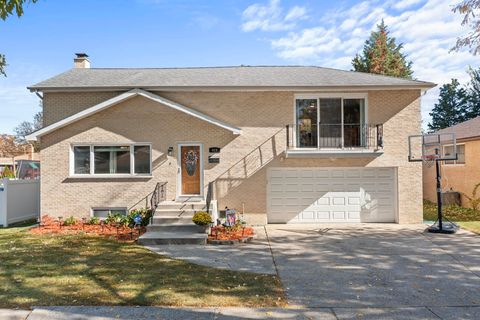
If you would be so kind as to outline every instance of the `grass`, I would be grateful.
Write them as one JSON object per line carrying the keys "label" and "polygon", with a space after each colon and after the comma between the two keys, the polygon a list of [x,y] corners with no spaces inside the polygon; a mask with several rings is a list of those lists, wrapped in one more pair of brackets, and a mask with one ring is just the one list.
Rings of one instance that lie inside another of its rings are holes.
{"label": "grass", "polygon": [[[449,205],[443,207],[443,214],[448,220],[456,222],[462,227],[473,232],[480,234],[480,211],[474,211],[473,209],[461,207],[457,205]],[[437,205],[434,203],[424,199],[423,206],[423,210],[424,220],[431,221],[437,221]]]}
{"label": "grass", "polygon": [[458,222],[462,228],[463,227],[465,229],[475,233],[480,234],[480,221],[465,221],[461,222]]}
{"label": "grass", "polygon": [[32,235],[27,228],[0,228],[0,308],[7,308],[55,305],[158,305],[181,306],[285,306],[284,293],[279,279],[275,276],[215,269],[168,258],[151,252],[140,246],[95,236],[79,235]]}

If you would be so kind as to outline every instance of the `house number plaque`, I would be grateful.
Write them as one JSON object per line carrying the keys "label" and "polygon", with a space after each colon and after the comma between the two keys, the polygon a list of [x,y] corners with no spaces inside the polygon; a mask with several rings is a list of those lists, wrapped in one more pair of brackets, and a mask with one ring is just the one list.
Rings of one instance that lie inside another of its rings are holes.
{"label": "house number plaque", "polygon": [[209,154],[208,161],[210,163],[220,163],[220,159],[219,156],[215,155],[216,154],[220,153],[220,148],[218,147],[210,147],[209,150],[210,156]]}

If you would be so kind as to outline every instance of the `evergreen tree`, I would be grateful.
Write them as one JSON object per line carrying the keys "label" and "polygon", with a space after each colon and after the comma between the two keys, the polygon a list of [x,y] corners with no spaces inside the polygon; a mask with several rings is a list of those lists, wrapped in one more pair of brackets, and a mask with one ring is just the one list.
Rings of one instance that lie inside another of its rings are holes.
{"label": "evergreen tree", "polygon": [[456,124],[468,120],[468,108],[470,97],[469,97],[465,88],[461,87],[457,79],[452,79],[451,83],[445,84],[440,88],[440,92],[439,99],[430,113],[432,120],[428,125],[430,131],[434,131],[455,125]]}
{"label": "evergreen tree", "polygon": [[396,39],[389,35],[388,29],[383,20],[377,27],[377,31],[372,32],[369,39],[365,43],[362,53],[356,55],[352,61],[352,65],[355,71],[365,72],[404,78],[411,78],[413,73],[412,66],[412,62],[406,60],[406,55],[402,53],[403,44],[396,45]]}
{"label": "evergreen tree", "polygon": [[469,104],[466,116],[469,120],[470,119],[480,116],[480,68],[476,70],[470,67],[468,71],[470,77],[470,81],[467,87],[467,93],[469,97]]}

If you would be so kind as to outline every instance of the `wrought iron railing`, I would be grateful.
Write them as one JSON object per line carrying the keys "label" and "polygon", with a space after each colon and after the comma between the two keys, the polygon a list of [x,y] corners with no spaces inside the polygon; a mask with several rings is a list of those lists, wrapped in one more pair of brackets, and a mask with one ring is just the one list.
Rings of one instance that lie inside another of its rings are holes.
{"label": "wrought iron railing", "polygon": [[150,198],[150,209],[152,210],[152,214],[150,219],[150,223],[153,224],[153,217],[158,206],[158,204],[166,199],[166,188],[167,182],[158,182],[155,186]]}
{"label": "wrought iron railing", "polygon": [[331,149],[354,149],[356,148],[377,150],[383,148],[383,124],[320,124],[307,127],[303,125],[286,125],[286,133],[287,149],[298,148]]}

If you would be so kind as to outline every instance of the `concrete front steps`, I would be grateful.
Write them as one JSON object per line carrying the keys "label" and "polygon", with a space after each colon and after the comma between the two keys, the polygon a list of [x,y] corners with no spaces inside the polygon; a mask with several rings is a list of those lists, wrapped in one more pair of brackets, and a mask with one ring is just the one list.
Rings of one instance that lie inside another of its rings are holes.
{"label": "concrete front steps", "polygon": [[153,223],[147,226],[147,232],[138,239],[139,243],[145,245],[171,245],[194,244],[206,244],[207,238],[207,234],[203,232],[203,228],[194,224],[191,219],[196,211],[206,210],[206,205],[205,201],[188,201],[183,202],[179,201],[166,201],[159,204],[153,218]]}

